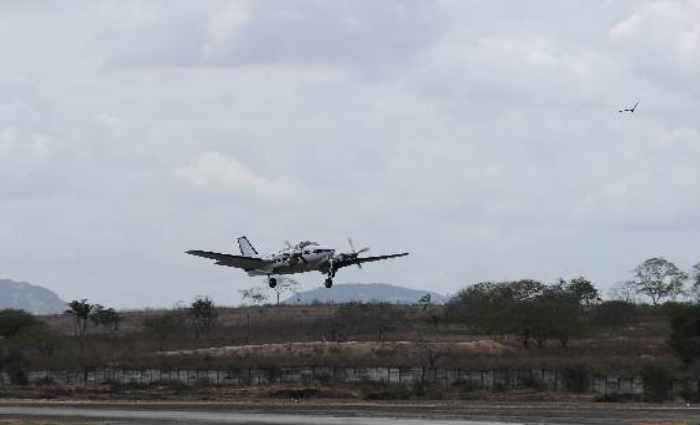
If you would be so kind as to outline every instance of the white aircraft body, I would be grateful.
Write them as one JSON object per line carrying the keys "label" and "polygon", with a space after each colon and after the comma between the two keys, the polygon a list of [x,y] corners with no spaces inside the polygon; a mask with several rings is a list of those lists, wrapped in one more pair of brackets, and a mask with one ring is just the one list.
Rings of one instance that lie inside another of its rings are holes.
{"label": "white aircraft body", "polygon": [[268,284],[273,289],[277,284],[276,275],[300,273],[312,271],[319,271],[327,276],[325,283],[326,288],[331,288],[333,284],[333,279],[338,269],[352,265],[357,265],[360,269],[362,263],[372,262],[387,259],[406,256],[407,252],[403,253],[366,257],[359,257],[360,254],[369,250],[369,248],[364,248],[358,251],[355,250],[351,239],[347,239],[352,251],[348,253],[336,253],[335,249],[328,248],[311,241],[303,241],[293,246],[287,241],[287,248],[275,253],[265,256],[260,256],[245,235],[237,239],[241,255],[237,255],[196,250],[185,251],[188,254],[216,260],[215,264],[243,269],[250,276],[264,275],[268,277]]}

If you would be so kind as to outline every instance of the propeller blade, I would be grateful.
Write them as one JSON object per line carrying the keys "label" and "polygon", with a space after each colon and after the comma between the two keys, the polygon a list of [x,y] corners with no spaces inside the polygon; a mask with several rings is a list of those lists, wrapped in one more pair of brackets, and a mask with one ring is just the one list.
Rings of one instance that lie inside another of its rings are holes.
{"label": "propeller blade", "polygon": [[[349,245],[352,251],[351,255],[353,259],[357,259],[359,255],[360,254],[368,251],[371,248],[367,247],[363,248],[358,251],[355,248],[353,243],[352,238],[349,237],[348,240]],[[360,263],[356,263],[359,269],[363,269]]]}

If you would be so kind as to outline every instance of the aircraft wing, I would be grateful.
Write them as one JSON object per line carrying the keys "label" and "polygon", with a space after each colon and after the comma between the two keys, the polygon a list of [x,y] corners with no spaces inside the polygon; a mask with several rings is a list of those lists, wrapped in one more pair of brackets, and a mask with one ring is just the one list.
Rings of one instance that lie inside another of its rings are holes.
{"label": "aircraft wing", "polygon": [[357,258],[353,258],[343,261],[338,264],[336,261],[335,268],[339,268],[346,267],[352,265],[378,261],[388,259],[406,256],[410,253],[406,252],[405,253],[393,254],[377,256]]}
{"label": "aircraft wing", "polygon": [[206,251],[194,250],[190,250],[185,253],[192,255],[198,256],[215,260],[217,265],[221,265],[249,270],[256,269],[261,267],[267,264],[267,261],[258,258],[219,253]]}

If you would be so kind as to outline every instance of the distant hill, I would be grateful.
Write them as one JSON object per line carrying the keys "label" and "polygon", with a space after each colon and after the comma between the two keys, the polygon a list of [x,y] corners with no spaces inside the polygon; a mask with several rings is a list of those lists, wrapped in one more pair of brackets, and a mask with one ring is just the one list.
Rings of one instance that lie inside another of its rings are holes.
{"label": "distant hill", "polygon": [[431,303],[440,304],[446,302],[447,297],[431,291],[413,289],[392,285],[379,283],[359,284],[348,283],[346,284],[336,284],[330,289],[320,288],[295,294],[284,301],[285,304],[309,304],[316,301],[323,303],[369,302],[373,301],[395,303],[410,304],[417,303],[419,299],[427,294],[431,294]]}
{"label": "distant hill", "polygon": [[67,308],[65,301],[61,300],[58,295],[50,290],[40,286],[30,284],[26,282],[19,282],[7,279],[0,279],[0,309],[23,309],[34,314],[44,314],[59,313],[65,311]]}

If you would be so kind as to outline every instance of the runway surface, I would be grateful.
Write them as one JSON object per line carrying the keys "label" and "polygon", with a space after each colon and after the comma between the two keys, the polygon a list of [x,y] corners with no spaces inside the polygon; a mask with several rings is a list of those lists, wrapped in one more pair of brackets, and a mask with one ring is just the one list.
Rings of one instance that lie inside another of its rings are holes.
{"label": "runway surface", "polygon": [[577,408],[573,406],[563,407],[539,406],[422,406],[402,405],[369,406],[319,405],[296,406],[292,405],[251,406],[218,404],[214,405],[175,405],[123,404],[19,403],[15,404],[4,402],[0,405],[0,424],[13,419],[61,424],[165,424],[255,424],[364,425],[386,425],[390,424],[423,425],[440,425],[567,424],[694,425],[700,424],[700,408],[675,406],[668,407],[624,406],[617,405]]}

